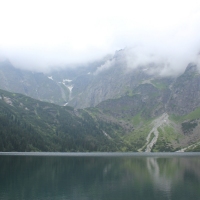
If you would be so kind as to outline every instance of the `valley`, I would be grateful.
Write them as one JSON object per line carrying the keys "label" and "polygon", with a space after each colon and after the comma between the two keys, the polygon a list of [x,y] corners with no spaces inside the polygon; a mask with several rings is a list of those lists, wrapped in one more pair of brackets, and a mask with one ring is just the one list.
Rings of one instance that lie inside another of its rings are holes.
{"label": "valley", "polygon": [[[183,151],[200,151],[200,76],[198,66],[194,63],[189,63],[184,72],[175,76],[165,76],[161,75],[162,69],[152,63],[146,66],[141,66],[131,69],[127,67],[123,57],[123,50],[117,52],[112,56],[106,57],[101,60],[82,66],[71,68],[62,69],[46,73],[40,73],[17,69],[7,60],[0,63],[0,114],[1,120],[0,151],[132,151],[136,152]],[[152,73],[153,68],[158,72]]]}

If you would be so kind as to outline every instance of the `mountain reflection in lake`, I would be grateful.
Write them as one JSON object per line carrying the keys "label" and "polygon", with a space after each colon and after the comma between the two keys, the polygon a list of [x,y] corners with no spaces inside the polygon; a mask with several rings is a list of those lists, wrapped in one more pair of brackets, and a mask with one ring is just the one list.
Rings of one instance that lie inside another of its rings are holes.
{"label": "mountain reflection in lake", "polygon": [[103,199],[109,200],[128,199],[149,200],[165,200],[179,199],[184,200],[193,199],[197,200],[200,199],[200,156],[171,156],[165,157],[131,156],[122,156],[44,156],[16,156],[0,155],[0,161],[1,165],[0,172],[0,200],[12,199],[19,200],[31,200],[35,199],[42,200],[51,200],[64,199],[71,200],[88,199],[99,200]]}

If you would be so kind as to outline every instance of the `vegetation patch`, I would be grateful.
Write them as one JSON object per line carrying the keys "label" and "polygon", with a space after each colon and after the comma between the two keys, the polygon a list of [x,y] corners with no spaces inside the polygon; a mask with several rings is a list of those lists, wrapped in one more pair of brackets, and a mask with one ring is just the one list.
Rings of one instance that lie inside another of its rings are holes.
{"label": "vegetation patch", "polygon": [[150,124],[151,123],[146,123],[144,127],[143,125],[141,128],[136,129],[132,132],[128,134],[124,135],[123,140],[128,142],[133,148],[134,146],[135,151],[136,151],[142,147],[146,144],[146,138],[148,134],[151,130],[152,128]]}
{"label": "vegetation patch", "polygon": [[167,87],[167,85],[161,81],[157,80],[153,79],[155,80],[151,80],[151,82],[157,89],[162,90],[166,89]]}
{"label": "vegetation patch", "polygon": [[159,136],[157,141],[155,145],[153,146],[152,151],[155,152],[170,152],[175,151],[173,147],[171,142],[175,140],[179,137],[179,134],[175,133],[174,129],[172,129],[174,128],[170,126],[166,126],[162,128],[158,128]]}
{"label": "vegetation patch", "polygon": [[180,125],[182,125],[182,130],[185,135],[190,134],[193,130],[198,124],[196,121],[192,120],[189,121],[185,122],[184,122]]}
{"label": "vegetation patch", "polygon": [[167,142],[164,137],[160,136],[159,136],[157,141],[155,145],[153,146],[152,151],[153,152],[173,152],[174,150],[171,144],[172,143]]}

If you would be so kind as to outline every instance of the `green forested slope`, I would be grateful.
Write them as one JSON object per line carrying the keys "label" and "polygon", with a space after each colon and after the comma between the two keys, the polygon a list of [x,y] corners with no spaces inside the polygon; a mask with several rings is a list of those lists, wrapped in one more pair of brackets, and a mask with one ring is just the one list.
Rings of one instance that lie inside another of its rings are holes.
{"label": "green forested slope", "polygon": [[[0,151],[121,151],[126,144],[121,139],[119,132],[120,132],[121,126],[114,122],[106,121],[102,119],[98,119],[91,115],[92,111],[88,112],[87,110],[76,110],[70,107],[63,107],[52,104],[39,101],[20,94],[15,94],[0,90]],[[134,150],[134,147],[128,147],[129,150]]]}

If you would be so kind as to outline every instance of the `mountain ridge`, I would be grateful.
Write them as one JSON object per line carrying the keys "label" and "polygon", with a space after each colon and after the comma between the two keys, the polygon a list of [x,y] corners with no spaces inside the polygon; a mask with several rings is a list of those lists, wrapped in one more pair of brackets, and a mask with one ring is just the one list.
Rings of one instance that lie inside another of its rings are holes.
{"label": "mountain ridge", "polygon": [[[184,72],[178,76],[170,76],[162,77],[159,73],[153,74],[151,72],[153,68],[159,67],[152,63],[147,66],[140,66],[134,69],[128,69],[125,63],[122,50],[114,55],[114,56],[81,68],[75,68],[58,71],[54,74],[34,73],[27,71],[16,69],[7,61],[4,64],[0,63],[0,84],[1,88],[11,91],[15,90],[13,94],[2,90],[1,93],[7,95],[1,95],[0,101],[7,105],[12,113],[16,108],[16,114],[25,112],[26,120],[30,121],[38,134],[39,138],[43,137],[42,142],[47,136],[49,144],[46,147],[48,151],[48,146],[56,151],[122,151],[144,151],[148,148],[151,151],[177,151],[181,149],[185,149],[185,151],[195,151],[199,149],[200,134],[198,130],[200,127],[200,77],[198,66],[194,63],[189,63]],[[62,140],[67,135],[69,141],[79,141],[77,145],[73,142],[75,149],[70,146],[70,142],[66,142],[66,149]],[[157,127],[156,123],[163,115],[167,115],[166,122]],[[22,95],[22,104],[18,101],[20,94],[15,94],[16,92],[28,95],[41,101],[38,101]],[[9,117],[2,114],[2,120],[11,123]],[[87,135],[75,137],[76,133],[82,131]],[[70,123],[64,120],[65,116],[74,122]],[[84,147],[80,141],[80,138],[88,144]],[[28,150],[40,150],[34,146]],[[56,146],[52,138],[59,142]],[[55,135],[61,130],[60,137]],[[58,113],[63,113],[60,119]],[[58,104],[49,104],[45,101]],[[2,112],[6,112],[4,110],[2,104]],[[78,126],[73,128],[73,124]],[[69,128],[70,133],[66,132]],[[46,134],[49,130],[50,135]],[[102,71],[98,71],[101,67]],[[100,142],[95,138],[99,138]],[[22,132],[27,131],[23,129]]]}

